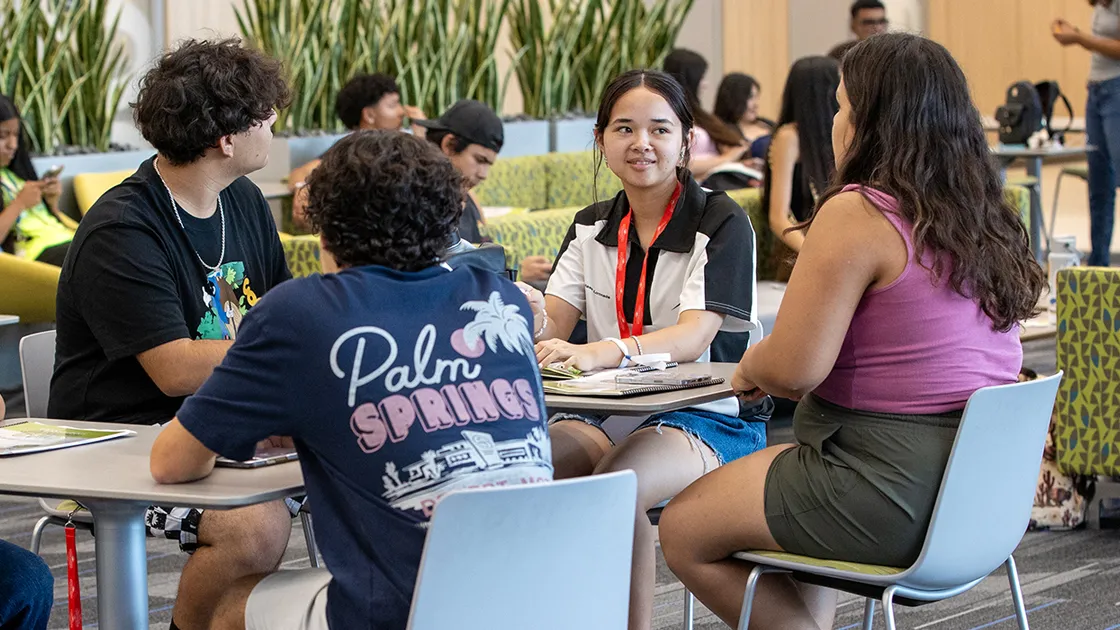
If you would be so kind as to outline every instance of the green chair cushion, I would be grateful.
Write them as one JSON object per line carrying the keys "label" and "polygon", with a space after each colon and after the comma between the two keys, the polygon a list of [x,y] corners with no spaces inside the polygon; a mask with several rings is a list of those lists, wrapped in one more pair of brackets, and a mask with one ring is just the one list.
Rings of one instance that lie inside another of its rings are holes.
{"label": "green chair cushion", "polygon": [[585,207],[599,201],[611,199],[621,190],[621,182],[613,172],[603,164],[599,165],[597,179],[595,171],[598,160],[593,151],[549,154],[547,162],[548,183],[547,208],[557,208],[575,206]]}
{"label": "green chair cushion", "polygon": [[492,219],[482,226],[482,233],[503,246],[506,255],[507,265],[510,269],[516,269],[525,257],[539,255],[555,260],[575,215],[583,207],[569,207],[525,213],[509,214]]}
{"label": "green chair cushion", "polygon": [[280,238],[289,269],[294,278],[305,277],[322,271],[320,257],[320,251],[319,238],[314,235],[292,235],[281,233]]}
{"label": "green chair cushion", "polygon": [[748,553],[777,560],[805,565],[811,567],[824,568],[868,575],[886,576],[899,574],[907,569],[901,568],[857,563],[851,562],[821,559],[789,553],[769,551],[749,551]]}
{"label": "green chair cushion", "polygon": [[507,159],[500,159],[491,167],[487,179],[472,191],[481,206],[540,208],[549,208],[547,191],[548,177],[546,166],[549,156],[525,156]]}
{"label": "green chair cushion", "polygon": [[1057,279],[1057,313],[1056,366],[1066,373],[1060,384],[1054,412],[1053,425],[1057,462],[1061,472],[1090,475],[1120,475],[1120,269],[1083,267],[1060,270]]}

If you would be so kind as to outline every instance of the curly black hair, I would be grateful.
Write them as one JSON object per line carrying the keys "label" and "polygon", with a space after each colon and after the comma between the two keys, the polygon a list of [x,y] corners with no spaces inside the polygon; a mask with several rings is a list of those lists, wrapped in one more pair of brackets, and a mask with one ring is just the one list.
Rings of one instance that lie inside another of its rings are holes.
{"label": "curly black hair", "polygon": [[376,105],[386,94],[400,93],[400,88],[393,78],[384,74],[376,73],[358,75],[349,80],[338,93],[336,103],[336,114],[346,127],[351,130],[358,129],[360,125],[364,108],[369,106]]}
{"label": "curly black hair", "polygon": [[356,131],[343,138],[324,154],[322,161],[307,180],[308,198],[306,213],[312,228],[321,235],[324,247],[342,267],[380,265],[402,271],[416,271],[437,263],[461,217],[463,198],[461,176],[448,159],[433,145],[411,135],[392,131]]}
{"label": "curly black hair", "polygon": [[290,93],[279,62],[258,51],[242,47],[238,38],[216,41],[185,40],[176,50],[164,54],[142,79],[136,102],[132,103],[135,121],[143,137],[173,164],[189,164],[202,157],[206,150],[215,146],[223,136],[241,133],[270,118],[275,110],[286,107],[290,100]]}

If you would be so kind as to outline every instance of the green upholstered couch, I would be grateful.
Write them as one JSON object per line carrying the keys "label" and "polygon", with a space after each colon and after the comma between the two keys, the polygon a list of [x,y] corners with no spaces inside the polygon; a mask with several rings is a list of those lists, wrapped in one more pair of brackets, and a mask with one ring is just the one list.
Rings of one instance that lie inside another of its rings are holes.
{"label": "green upholstered couch", "polygon": [[[528,212],[513,212],[488,221],[482,232],[506,249],[507,263],[512,269],[528,255],[556,256],[576,212],[595,201],[612,198],[620,188],[620,181],[603,165],[595,179],[595,159],[592,151],[572,153],[557,153],[498,160],[491,169],[488,179],[474,191],[481,205],[524,208]],[[768,219],[762,207],[760,189],[731,191],[728,195],[746,211],[756,232],[758,280],[773,280],[776,272],[770,254],[774,237],[768,226]],[[1006,190],[1010,200],[1019,208],[1025,222],[1029,216],[1029,192],[1022,187],[1010,186]]]}

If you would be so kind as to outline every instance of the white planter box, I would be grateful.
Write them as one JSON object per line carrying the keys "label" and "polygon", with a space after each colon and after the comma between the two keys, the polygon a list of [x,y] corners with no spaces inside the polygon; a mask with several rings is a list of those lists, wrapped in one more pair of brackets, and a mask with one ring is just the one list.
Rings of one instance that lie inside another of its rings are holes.
{"label": "white planter box", "polygon": [[550,150],[551,123],[545,120],[534,120],[530,121],[504,122],[504,140],[503,147],[500,153],[500,158],[504,158],[547,154]]}
{"label": "white planter box", "polygon": [[551,121],[551,138],[550,151],[555,152],[575,152],[592,150],[594,143],[594,132],[595,118],[577,118],[559,119]]}

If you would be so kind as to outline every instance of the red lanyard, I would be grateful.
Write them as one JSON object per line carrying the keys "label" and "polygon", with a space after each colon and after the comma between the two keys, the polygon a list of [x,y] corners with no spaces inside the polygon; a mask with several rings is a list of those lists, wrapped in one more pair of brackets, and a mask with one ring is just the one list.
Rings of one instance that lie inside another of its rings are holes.
{"label": "red lanyard", "polygon": [[[634,317],[632,325],[627,322],[624,312],[623,299],[625,288],[626,270],[628,257],[630,228],[633,222],[633,213],[632,208],[620,223],[618,234],[618,244],[616,274],[616,308],[620,337],[625,338],[642,334],[644,323],[648,252],[643,259],[634,308]],[[682,184],[678,183],[650,243],[651,248],[665,229],[672,216],[681,192]]]}

